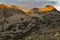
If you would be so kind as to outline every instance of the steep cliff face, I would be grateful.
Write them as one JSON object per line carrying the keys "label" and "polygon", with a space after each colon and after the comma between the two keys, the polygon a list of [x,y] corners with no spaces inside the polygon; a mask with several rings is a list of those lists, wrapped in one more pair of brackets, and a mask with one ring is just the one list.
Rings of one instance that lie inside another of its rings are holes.
{"label": "steep cliff face", "polygon": [[[37,35],[41,34],[53,32],[57,32],[60,31],[59,29],[60,27],[60,12],[56,10],[53,6],[49,5],[43,8],[34,8],[30,10],[25,10],[16,6],[11,5],[13,6],[7,6],[4,4],[0,4],[0,36],[1,40],[6,40],[4,39],[9,40],[10,39],[15,40],[19,40],[17,39],[24,40],[29,40],[33,39],[31,40],[35,39],[33,38],[35,36],[32,35]],[[33,36],[33,37],[31,37],[29,36]],[[52,32],[52,30],[53,30],[53,31]],[[40,35],[40,36],[41,36],[42,35]]]}

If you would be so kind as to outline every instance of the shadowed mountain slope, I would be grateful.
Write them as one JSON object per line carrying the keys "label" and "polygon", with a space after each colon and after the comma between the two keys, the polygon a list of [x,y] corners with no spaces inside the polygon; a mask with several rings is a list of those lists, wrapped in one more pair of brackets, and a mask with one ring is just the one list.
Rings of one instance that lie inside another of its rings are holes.
{"label": "shadowed mountain slope", "polygon": [[[13,5],[12,6],[8,6],[4,4],[0,4],[0,36],[1,40],[10,40],[8,39],[17,40],[17,39],[24,40],[31,40],[32,39],[33,40],[34,38],[34,36],[32,35],[37,35],[42,34],[40,36],[45,34],[47,33],[54,32],[52,33],[57,32],[59,31],[60,33],[60,12],[55,9],[54,6],[49,5],[43,8],[35,8],[28,10],[23,9]],[[29,37],[32,36],[33,36],[33,37]],[[53,30],[53,31],[52,32],[52,30]],[[39,37],[39,36],[38,35],[38,37]],[[49,37],[50,37],[50,36],[49,35]]]}

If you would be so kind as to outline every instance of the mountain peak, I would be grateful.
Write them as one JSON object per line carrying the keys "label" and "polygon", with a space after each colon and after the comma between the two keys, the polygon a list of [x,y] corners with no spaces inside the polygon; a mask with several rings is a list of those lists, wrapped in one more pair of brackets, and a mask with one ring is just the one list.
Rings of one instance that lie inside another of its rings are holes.
{"label": "mountain peak", "polygon": [[54,6],[50,5],[44,6],[46,7],[38,8],[34,8],[30,10],[26,10],[17,6],[11,5],[12,6],[8,6],[5,4],[0,4],[0,8],[5,8],[9,9],[9,8],[17,10],[20,10],[26,13],[33,12],[46,12],[53,11],[57,11]]}
{"label": "mountain peak", "polygon": [[42,12],[46,12],[54,10],[56,10],[54,6],[50,5],[48,5],[42,8],[38,8],[40,9],[37,11]]}
{"label": "mountain peak", "polygon": [[46,7],[50,7],[54,9],[50,10],[51,11],[57,11],[57,9],[53,6],[51,5],[47,5]]}
{"label": "mountain peak", "polygon": [[9,7],[5,4],[0,4],[0,8],[7,8]]}
{"label": "mountain peak", "polygon": [[31,12],[46,12],[53,11],[57,11],[54,6],[51,5],[47,5],[47,6],[40,8],[34,8],[29,11]]}

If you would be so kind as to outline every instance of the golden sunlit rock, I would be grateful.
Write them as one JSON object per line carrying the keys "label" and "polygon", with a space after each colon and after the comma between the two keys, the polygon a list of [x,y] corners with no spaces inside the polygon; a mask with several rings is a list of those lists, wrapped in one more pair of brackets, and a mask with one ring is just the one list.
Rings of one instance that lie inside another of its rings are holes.
{"label": "golden sunlit rock", "polygon": [[[26,13],[37,11],[35,10],[36,9],[32,10],[26,10],[17,6],[11,5],[12,6],[8,6],[5,4],[0,4],[0,8],[11,8],[21,10],[25,12]],[[37,12],[46,12],[50,11],[54,9],[54,6],[48,5],[48,6],[41,8],[39,8],[38,7]]]}
{"label": "golden sunlit rock", "polygon": [[45,12],[52,11],[54,8],[54,6],[47,6],[43,8],[39,8],[39,10],[37,11],[41,12]]}
{"label": "golden sunlit rock", "polygon": [[0,4],[0,8],[9,8],[9,6],[5,4]]}

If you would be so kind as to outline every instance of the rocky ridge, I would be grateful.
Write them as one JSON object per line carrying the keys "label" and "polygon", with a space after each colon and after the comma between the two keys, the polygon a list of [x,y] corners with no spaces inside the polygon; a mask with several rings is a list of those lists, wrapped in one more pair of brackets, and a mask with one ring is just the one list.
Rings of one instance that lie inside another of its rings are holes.
{"label": "rocky ridge", "polygon": [[[59,32],[58,31],[60,32],[60,11],[57,11],[53,6],[49,5],[43,8],[34,8],[29,10],[25,10],[16,6],[12,5],[13,6],[7,6],[4,4],[0,4],[0,39],[2,40],[6,40],[4,39],[9,40],[9,39],[12,40],[19,40],[17,39],[24,40],[30,40],[34,39],[32,38],[29,39],[29,36],[31,36],[33,32],[33,36],[35,34],[42,34],[52,32],[57,32],[55,31]],[[26,38],[27,38],[27,39],[26,39]]]}

